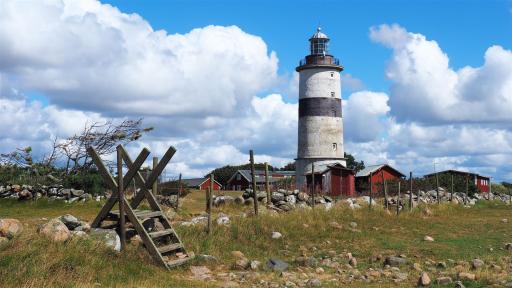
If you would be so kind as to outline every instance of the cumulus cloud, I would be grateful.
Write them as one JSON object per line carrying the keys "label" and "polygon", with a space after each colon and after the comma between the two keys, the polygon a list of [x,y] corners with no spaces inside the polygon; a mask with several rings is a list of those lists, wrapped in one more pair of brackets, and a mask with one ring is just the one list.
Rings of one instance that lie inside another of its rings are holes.
{"label": "cumulus cloud", "polygon": [[365,91],[362,91],[351,94],[348,99],[344,104],[345,118],[344,128],[345,126],[345,138],[350,141],[359,142],[368,142],[383,136],[382,133],[386,130],[385,117],[390,109],[387,103],[389,99],[388,95],[380,92]]}
{"label": "cumulus cloud", "polygon": [[449,123],[502,122],[512,120],[512,52],[500,46],[491,46],[485,53],[483,66],[474,68],[469,66],[456,70],[449,65],[449,57],[442,50],[436,41],[427,39],[424,35],[410,32],[395,24],[378,26],[370,28],[370,39],[393,49],[393,55],[386,68],[386,76],[391,82],[391,91],[390,104],[394,114],[398,119],[416,121],[426,123]]}
{"label": "cumulus cloud", "polygon": [[237,27],[209,26],[195,29],[185,34],[168,35],[166,31],[154,31],[148,22],[136,14],[124,14],[114,7],[93,0],[55,0],[51,1],[1,1],[0,6],[0,69],[16,77],[24,88],[41,91],[55,105],[100,112],[106,115],[183,115],[199,117],[218,115],[231,115],[246,105],[257,92],[272,85],[277,77],[277,58],[274,52],[268,52],[265,42],[259,37],[248,34]]}

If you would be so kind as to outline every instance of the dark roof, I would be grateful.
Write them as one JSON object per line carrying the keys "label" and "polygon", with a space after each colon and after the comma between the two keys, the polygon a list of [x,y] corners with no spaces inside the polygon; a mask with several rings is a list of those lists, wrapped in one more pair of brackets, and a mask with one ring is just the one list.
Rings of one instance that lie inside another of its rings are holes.
{"label": "dark roof", "polygon": [[[208,178],[192,178],[190,179],[182,179],[182,182],[186,184],[189,187],[198,187],[202,184],[208,180]],[[222,187],[222,185],[216,180],[213,181],[218,184],[218,185]]]}
{"label": "dark roof", "polygon": [[387,167],[396,172],[402,177],[405,177],[405,175],[396,169],[391,166],[387,164],[378,164],[376,165],[372,165],[366,166],[363,170],[359,171],[356,175],[356,177],[366,177],[382,168]]}
{"label": "dark roof", "polygon": [[[269,171],[269,182],[274,182],[284,177],[291,177],[295,176],[295,171]],[[252,183],[252,175],[251,170],[237,170],[237,172],[231,176],[231,177],[228,181],[229,184],[237,174],[241,174],[249,183]],[[256,182],[260,183],[265,181],[265,171],[263,170],[255,170],[255,174]]]}
{"label": "dark roof", "polygon": [[[469,175],[475,177],[475,176],[478,177],[490,179],[491,178],[487,176],[479,175],[480,174],[465,171],[461,171],[452,169],[450,169],[446,170],[437,172],[439,174],[449,173],[450,175],[451,173],[458,174]],[[423,177],[431,177],[436,175],[436,173],[430,173],[430,174],[423,175],[425,176]]]}
{"label": "dark roof", "polygon": [[[315,171],[315,175],[318,174],[322,174],[326,172],[331,169],[338,169],[352,171],[354,170],[347,168],[342,164],[338,162],[333,162],[335,163],[327,163],[317,164],[315,163],[314,167]],[[307,175],[311,174],[312,170],[312,164],[308,164],[310,165],[306,165],[304,173]]]}

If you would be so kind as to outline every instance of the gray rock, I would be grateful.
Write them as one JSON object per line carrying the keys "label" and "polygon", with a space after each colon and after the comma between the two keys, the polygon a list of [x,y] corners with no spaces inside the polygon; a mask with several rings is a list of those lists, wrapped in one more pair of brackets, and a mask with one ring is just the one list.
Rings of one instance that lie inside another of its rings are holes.
{"label": "gray rock", "polygon": [[105,229],[96,228],[91,230],[90,235],[91,238],[100,241],[106,245],[107,247],[111,248],[116,251],[120,251],[121,247],[120,239],[118,235],[115,230]]}
{"label": "gray rock", "polygon": [[472,269],[476,269],[480,268],[484,266],[484,261],[483,261],[479,259],[473,259],[471,263]]}
{"label": "gray rock", "polygon": [[309,279],[306,283],[307,287],[321,287],[322,285],[322,284],[321,280],[320,280],[316,278],[312,279]]}
{"label": "gray rock", "polygon": [[83,190],[79,190],[71,189],[70,192],[72,196],[78,197],[82,196],[85,192]]}
{"label": "gray rock", "polygon": [[241,196],[239,196],[234,199],[234,203],[239,205],[244,204],[244,198]]}
{"label": "gray rock", "polygon": [[453,281],[451,277],[446,277],[447,276],[443,277],[440,277],[436,279],[436,283],[439,285],[444,285],[451,284]]}
{"label": "gray rock", "polygon": [[275,258],[272,258],[268,260],[267,265],[268,268],[273,271],[282,272],[287,270],[289,266],[289,264],[279,259]]}
{"label": "gray rock", "polygon": [[317,267],[319,263],[318,259],[312,256],[308,257],[301,257],[303,256],[295,258],[295,262],[300,266],[309,267]]}
{"label": "gray rock", "polygon": [[398,267],[407,264],[407,259],[401,257],[393,256],[389,256],[385,258],[384,265],[388,265],[394,267]]}
{"label": "gray rock", "polygon": [[74,216],[70,214],[65,214],[67,215],[60,216],[59,219],[69,230],[73,230],[78,227],[81,226],[82,222]]}
{"label": "gray rock", "polygon": [[459,288],[465,288],[464,283],[463,285],[462,281],[457,281],[456,280],[455,285],[454,287]]}
{"label": "gray rock", "polygon": [[277,192],[273,192],[271,196],[272,203],[273,202],[277,202],[286,200],[285,199],[285,195],[282,193]]}

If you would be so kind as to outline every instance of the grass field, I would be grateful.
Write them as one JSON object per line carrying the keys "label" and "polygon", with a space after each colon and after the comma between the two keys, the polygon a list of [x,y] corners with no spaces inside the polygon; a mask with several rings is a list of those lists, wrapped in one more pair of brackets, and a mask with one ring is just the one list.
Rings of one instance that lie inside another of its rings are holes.
{"label": "grass field", "polygon": [[[89,240],[73,240],[64,244],[52,243],[36,234],[37,225],[50,218],[69,213],[81,218],[91,221],[99,210],[102,204],[94,202],[71,204],[39,200],[34,202],[0,201],[0,218],[15,218],[21,220],[25,226],[22,234],[0,248],[0,287],[208,287],[222,286],[230,279],[240,283],[240,287],[260,286],[268,288],[271,282],[282,286],[291,280],[300,285],[308,279],[317,278],[322,281],[322,287],[392,287],[397,286],[412,287],[421,273],[412,268],[412,263],[418,263],[423,271],[427,271],[432,280],[444,275],[452,277],[455,281],[458,271],[467,271],[476,274],[477,281],[465,281],[466,287],[485,287],[491,284],[512,281],[512,253],[503,249],[505,243],[512,242],[512,207],[494,202],[482,202],[471,208],[447,205],[429,207],[433,214],[427,215],[422,207],[397,216],[380,209],[372,211],[365,209],[353,211],[339,205],[328,211],[319,208],[312,210],[299,210],[277,215],[263,211],[258,217],[240,217],[242,211],[250,215],[251,206],[214,208],[216,214],[222,212],[230,215],[232,223],[228,226],[215,226],[212,234],[207,236],[202,225],[187,227],[176,225],[176,229],[188,250],[197,254],[208,254],[216,257],[219,262],[211,263],[195,260],[189,265],[205,265],[213,272],[213,281],[193,281],[188,265],[169,271],[153,265],[151,259],[143,248],[130,246],[126,254],[117,254]],[[370,258],[378,254],[385,256],[405,254],[410,264],[399,269],[409,275],[406,280],[395,284],[392,276],[370,277],[371,281],[358,278],[357,274],[366,275],[369,271],[382,269],[382,262],[371,262]],[[242,251],[247,258],[265,263],[270,257],[277,257],[291,264],[288,274],[282,275],[262,269],[255,272],[238,272],[230,269],[236,258],[230,253],[235,250]],[[182,201],[183,207],[173,219],[187,219],[204,211],[204,193],[195,192],[190,194]],[[293,262],[294,258],[303,255],[321,259],[328,256],[339,261],[342,266],[337,269],[323,265],[324,272],[320,273],[313,268],[300,267]],[[348,261],[342,258],[349,251],[358,261],[357,272],[344,266]],[[471,272],[468,262],[474,258],[481,258],[486,264],[485,268]],[[441,270],[430,264],[440,261],[447,262],[447,267]],[[274,230],[283,234],[282,239],[271,239],[270,235]],[[332,220],[342,224],[344,228],[336,229],[331,227]],[[423,242],[424,235],[434,236],[435,242]],[[349,226],[350,221],[358,223],[355,229]],[[504,217],[511,221],[507,223],[503,222]],[[351,275],[357,280],[350,280]]]}

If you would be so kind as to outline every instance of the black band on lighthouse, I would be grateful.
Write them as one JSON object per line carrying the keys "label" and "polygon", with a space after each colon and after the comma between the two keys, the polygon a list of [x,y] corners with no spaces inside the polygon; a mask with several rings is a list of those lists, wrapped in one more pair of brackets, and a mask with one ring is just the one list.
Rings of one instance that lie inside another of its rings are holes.
{"label": "black band on lighthouse", "polygon": [[316,116],[337,117],[341,118],[342,114],[341,99],[339,98],[315,97],[313,98],[304,98],[299,100],[299,117],[312,116]]}

